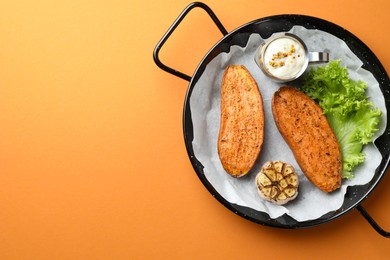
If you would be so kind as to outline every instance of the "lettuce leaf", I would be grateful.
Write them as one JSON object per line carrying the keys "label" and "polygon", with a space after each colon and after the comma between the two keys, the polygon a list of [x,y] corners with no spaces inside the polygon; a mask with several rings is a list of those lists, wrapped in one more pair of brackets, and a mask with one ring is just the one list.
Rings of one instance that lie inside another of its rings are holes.
{"label": "lettuce leaf", "polygon": [[353,178],[353,168],[365,161],[365,155],[362,151],[364,145],[373,141],[373,136],[378,129],[382,112],[369,101],[365,94],[367,84],[361,81],[355,81],[350,78],[347,68],[340,66],[341,60],[332,60],[327,65],[322,67],[312,68],[304,78],[302,90],[319,104],[322,108],[339,142],[341,150],[343,163],[343,177],[348,179]]}

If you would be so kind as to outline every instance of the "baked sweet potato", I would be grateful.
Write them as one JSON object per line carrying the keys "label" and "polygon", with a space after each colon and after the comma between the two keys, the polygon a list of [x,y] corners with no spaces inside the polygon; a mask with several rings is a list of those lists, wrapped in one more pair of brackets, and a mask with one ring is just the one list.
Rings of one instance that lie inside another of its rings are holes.
{"label": "baked sweet potato", "polygon": [[341,184],[342,174],[342,157],[338,141],[326,118],[321,107],[305,94],[297,89],[289,86],[279,88],[275,93],[272,102],[272,109],[273,115],[276,125],[284,139],[291,149],[302,171],[311,182],[320,189],[325,192],[331,192],[339,188]]}
{"label": "baked sweet potato", "polygon": [[218,139],[218,152],[223,168],[234,177],[238,177],[246,175],[254,165],[260,153],[264,137],[264,111],[262,97],[260,91],[256,82],[245,67],[241,65],[230,65],[225,70],[222,82],[221,91],[221,112],[220,129]]}

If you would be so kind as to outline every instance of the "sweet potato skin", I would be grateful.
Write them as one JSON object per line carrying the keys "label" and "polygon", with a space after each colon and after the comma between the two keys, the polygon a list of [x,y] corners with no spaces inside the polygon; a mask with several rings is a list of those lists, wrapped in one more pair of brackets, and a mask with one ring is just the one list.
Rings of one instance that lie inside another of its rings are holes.
{"label": "sweet potato skin", "polygon": [[254,165],[260,153],[264,137],[264,111],[262,97],[257,84],[247,69],[241,65],[231,65],[226,68],[223,78],[221,88],[221,113],[220,128],[218,138],[218,152],[222,165],[226,172],[235,177],[240,177],[246,175]]}
{"label": "sweet potato skin", "polygon": [[273,115],[276,125],[284,139],[291,149],[302,171],[311,182],[320,189],[325,192],[331,192],[339,188],[341,184],[342,174],[342,160],[340,148],[338,141],[326,118],[320,106],[302,92],[293,87],[285,86],[276,91],[273,97],[272,104],[272,109]]}

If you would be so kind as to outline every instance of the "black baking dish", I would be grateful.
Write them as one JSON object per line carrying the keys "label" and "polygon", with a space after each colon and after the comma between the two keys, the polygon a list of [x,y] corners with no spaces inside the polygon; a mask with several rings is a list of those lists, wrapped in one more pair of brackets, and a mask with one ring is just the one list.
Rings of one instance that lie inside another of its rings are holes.
{"label": "black baking dish", "polygon": [[[282,228],[300,228],[309,227],[325,223],[343,215],[352,209],[356,208],[367,220],[377,232],[386,237],[390,237],[390,233],[383,230],[370,216],[360,204],[373,190],[386,172],[389,164],[390,156],[390,130],[387,124],[384,134],[376,140],[375,144],[383,156],[381,163],[376,170],[374,176],[370,182],[364,185],[348,187],[343,204],[338,210],[330,212],[314,220],[300,222],[286,215],[273,219],[267,214],[256,210],[231,203],[223,198],[206,179],[203,170],[203,165],[199,162],[194,153],[192,144],[193,138],[193,128],[189,103],[196,83],[204,71],[208,63],[221,52],[228,52],[233,45],[244,47],[250,35],[255,32],[260,34],[264,38],[270,37],[273,33],[288,31],[295,25],[299,25],[309,29],[318,29],[329,33],[345,41],[348,46],[359,58],[363,63],[363,68],[371,72],[379,83],[385,99],[387,111],[389,110],[390,98],[390,80],[384,68],[376,56],[364,43],[351,33],[336,24],[315,17],[300,15],[278,15],[262,18],[248,23],[228,33],[222,24],[210,8],[203,3],[195,2],[187,6],[168,30],[154,49],[154,59],[159,68],[190,82],[185,99],[183,115],[183,128],[185,143],[190,160],[196,173],[209,192],[221,203],[233,212],[258,224]],[[215,44],[200,62],[192,77],[169,67],[162,63],[158,56],[161,48],[172,33],[188,13],[196,6],[206,11],[223,35],[222,39]]]}

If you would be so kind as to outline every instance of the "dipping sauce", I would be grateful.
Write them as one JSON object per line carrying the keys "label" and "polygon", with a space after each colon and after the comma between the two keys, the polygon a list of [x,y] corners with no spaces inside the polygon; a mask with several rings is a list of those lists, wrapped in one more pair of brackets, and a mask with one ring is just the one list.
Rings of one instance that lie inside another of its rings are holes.
{"label": "dipping sauce", "polygon": [[306,49],[298,40],[292,37],[286,35],[275,39],[271,41],[268,45],[264,46],[265,48],[263,52],[263,65],[269,74],[277,78],[285,80],[293,79],[300,75],[306,67],[307,65]]}

